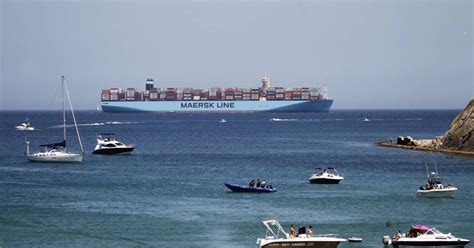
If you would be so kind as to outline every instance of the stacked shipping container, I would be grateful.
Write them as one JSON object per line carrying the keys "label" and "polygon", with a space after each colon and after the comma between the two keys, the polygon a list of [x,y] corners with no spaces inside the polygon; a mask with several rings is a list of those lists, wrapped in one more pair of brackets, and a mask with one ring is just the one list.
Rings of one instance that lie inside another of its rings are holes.
{"label": "stacked shipping container", "polygon": [[151,88],[147,91],[140,91],[134,88],[127,88],[124,90],[117,88],[103,89],[101,93],[101,100],[105,101],[189,101],[225,100],[236,101],[244,100],[248,101],[251,100],[256,101],[263,97],[267,100],[271,101],[286,100],[321,100],[323,97],[319,88],[298,88],[286,89],[282,87],[270,87],[266,90],[262,90],[258,88],[227,88],[223,89],[219,88],[202,89],[192,88]]}

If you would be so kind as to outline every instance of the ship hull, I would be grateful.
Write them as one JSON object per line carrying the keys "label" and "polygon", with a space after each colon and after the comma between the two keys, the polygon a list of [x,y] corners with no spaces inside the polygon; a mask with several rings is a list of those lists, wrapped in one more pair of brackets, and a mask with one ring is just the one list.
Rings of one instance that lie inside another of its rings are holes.
{"label": "ship hull", "polygon": [[136,147],[127,147],[123,148],[106,148],[98,149],[93,151],[92,154],[109,155],[128,155],[132,153],[135,148]]}
{"label": "ship hull", "polygon": [[78,163],[82,162],[83,158],[83,155],[81,154],[68,153],[62,152],[64,153],[59,153],[51,155],[47,155],[39,153],[28,155],[27,158],[30,162],[34,162],[55,163]]}
{"label": "ship hull", "polygon": [[340,179],[330,179],[322,178],[319,178],[315,179],[310,179],[310,183],[313,184],[340,184],[338,183],[342,180]]}
{"label": "ship hull", "polygon": [[393,244],[393,248],[423,248],[421,247],[428,248],[463,248],[470,242],[468,241],[425,241],[423,242],[402,242],[395,244]]}
{"label": "ship hull", "polygon": [[260,245],[259,247],[262,248],[275,248],[296,247],[317,248],[337,248],[340,242],[341,241],[322,241],[316,242],[312,241],[298,240],[285,241],[275,240],[276,241],[271,241],[265,244]]}
{"label": "ship hull", "polygon": [[116,113],[133,112],[161,112],[165,113],[174,112],[328,112],[332,106],[333,100],[331,99],[325,99],[323,100],[289,100],[267,101],[248,101],[244,100],[238,101],[103,101],[101,105],[103,111],[106,112]]}

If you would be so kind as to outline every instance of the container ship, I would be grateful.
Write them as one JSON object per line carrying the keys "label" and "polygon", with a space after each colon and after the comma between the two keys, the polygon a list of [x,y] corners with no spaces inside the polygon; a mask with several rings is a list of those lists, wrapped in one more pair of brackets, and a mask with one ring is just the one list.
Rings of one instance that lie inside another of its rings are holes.
{"label": "container ship", "polygon": [[113,112],[117,113],[130,112],[165,112],[169,113],[178,112],[328,112],[334,100],[328,98],[326,89],[305,87],[299,88],[270,87],[270,79],[265,75],[261,80],[261,84],[259,88],[213,88],[206,89],[196,88],[156,88],[153,79],[147,79],[145,91],[141,91],[135,88],[125,88],[127,89],[115,88],[103,89],[101,95],[101,107],[104,112]]}

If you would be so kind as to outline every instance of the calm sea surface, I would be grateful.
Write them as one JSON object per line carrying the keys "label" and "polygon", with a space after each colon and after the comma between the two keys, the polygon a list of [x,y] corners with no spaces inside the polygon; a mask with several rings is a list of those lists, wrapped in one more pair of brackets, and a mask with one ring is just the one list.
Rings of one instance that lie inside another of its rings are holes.
{"label": "calm sea surface", "polygon": [[[335,111],[324,114],[160,114],[109,114],[93,111],[78,111],[77,117],[86,152],[85,161],[80,164],[47,164],[27,162],[24,156],[26,135],[34,151],[40,143],[61,141],[61,114],[57,112],[0,112],[0,247],[60,246],[89,247],[116,247],[143,246],[166,247],[254,247],[257,238],[266,236],[262,220],[276,218],[287,230],[290,225],[313,225],[316,233],[337,233],[346,237],[359,236],[365,240],[360,244],[344,244],[339,247],[383,247],[381,240],[384,235],[393,235],[399,228],[406,232],[410,224],[426,224],[474,241],[474,158],[377,147],[373,145],[374,141],[408,135],[418,138],[432,138],[445,132],[458,111]],[[454,184],[460,188],[453,199],[432,199],[415,197],[415,192],[425,181],[425,162],[434,167],[435,161],[446,182]],[[102,132],[115,132],[121,141],[138,145],[132,156],[102,156],[90,154],[95,145],[95,135]],[[226,181],[246,183],[254,178],[264,178],[280,191],[273,194],[253,194],[231,193],[223,186]],[[341,184],[327,186],[309,184],[308,179],[315,167],[336,167],[346,178]],[[27,116],[38,130],[33,132],[15,131],[14,127]],[[79,150],[73,127],[68,127],[70,150]],[[218,123],[223,117],[228,123]],[[272,122],[271,117],[282,120]],[[363,123],[365,116],[371,120]]]}

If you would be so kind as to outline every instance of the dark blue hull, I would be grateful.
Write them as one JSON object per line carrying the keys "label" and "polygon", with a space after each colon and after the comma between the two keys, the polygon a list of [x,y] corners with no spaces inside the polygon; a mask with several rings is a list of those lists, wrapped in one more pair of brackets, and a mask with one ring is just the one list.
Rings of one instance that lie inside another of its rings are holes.
{"label": "dark blue hull", "polygon": [[225,186],[231,190],[231,191],[236,192],[256,193],[270,193],[278,191],[274,188],[270,186],[271,187],[266,187],[262,188],[260,187],[256,188],[250,187],[247,185],[242,185],[229,182],[225,183]]}

